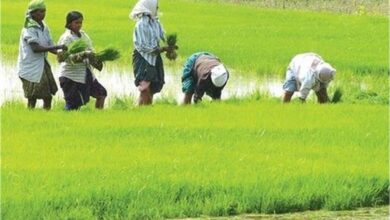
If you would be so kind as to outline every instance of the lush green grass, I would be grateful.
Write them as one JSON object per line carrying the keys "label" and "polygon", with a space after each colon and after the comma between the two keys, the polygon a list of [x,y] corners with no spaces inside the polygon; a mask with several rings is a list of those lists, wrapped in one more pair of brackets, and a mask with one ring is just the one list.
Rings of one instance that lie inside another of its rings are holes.
{"label": "lush green grass", "polygon": [[345,103],[352,103],[361,104],[365,103],[376,104],[382,104],[389,105],[389,80],[388,76],[375,76],[371,75],[363,76],[359,76],[349,75],[349,76],[338,78],[332,82],[330,87],[328,90],[329,95],[332,97],[336,89],[340,89],[343,95],[342,96],[341,101]]}
{"label": "lush green grass", "polygon": [[[78,112],[62,112],[63,103],[57,103],[52,112],[26,110],[24,104],[7,104],[1,108],[1,181],[1,214],[3,219],[103,219],[148,219],[205,215],[222,216],[244,213],[278,213],[316,209],[340,210],[385,204],[389,202],[388,133],[388,19],[383,16],[352,15],[256,8],[250,6],[210,3],[203,1],[178,0],[174,1],[160,1],[161,19],[167,32],[178,32],[181,59],[171,65],[177,69],[187,56],[196,51],[208,50],[220,56],[228,67],[244,74],[253,73],[281,78],[289,61],[294,54],[307,51],[316,51],[338,69],[337,80],[331,85],[330,92],[340,88],[343,93],[343,103],[335,105],[313,105],[311,100],[305,105],[294,103],[285,106],[272,99],[262,100],[263,96],[256,94],[246,100],[232,98],[223,103],[206,103],[197,106],[183,107],[174,106],[171,99],[166,99],[149,108],[134,108],[130,102],[117,100],[107,111],[95,111],[89,106]],[[56,41],[63,31],[66,12],[79,9],[85,16],[84,28],[93,40],[96,48],[100,50],[110,45],[120,49],[123,56],[119,62],[120,66],[131,65],[132,35],[134,22],[128,19],[128,14],[135,1],[99,0],[93,2],[71,0],[63,1],[46,0],[48,8],[46,21],[52,30],[53,37]],[[4,0],[1,9],[2,28],[1,37],[2,58],[7,62],[16,62],[20,30],[23,24],[26,0]]]}
{"label": "lush green grass", "polygon": [[[181,59],[176,63],[181,64],[186,57],[194,52],[206,50],[213,52],[222,58],[225,63],[231,68],[246,73],[270,74],[279,77],[283,76],[286,67],[292,56],[298,53],[308,51],[314,51],[320,54],[337,68],[340,77],[347,73],[373,73],[381,75],[386,75],[388,71],[388,19],[384,16],[360,16],[340,14],[253,8],[255,7],[180,0],[174,1],[161,1],[160,9],[163,14],[161,18],[167,32],[178,32]],[[134,22],[128,19],[128,14],[135,1],[124,1],[114,0],[110,1],[96,0],[93,5],[89,2],[72,0],[62,1],[47,0],[48,10],[46,20],[52,31],[53,38],[57,40],[64,29],[65,16],[68,11],[77,9],[83,12],[85,16],[84,28],[93,40],[97,49],[103,49],[109,44],[121,49],[123,56],[120,62],[124,65],[131,65],[132,37]],[[6,61],[16,61],[17,52],[20,30],[23,24],[26,1],[18,0],[4,0],[2,4],[1,14],[2,18],[2,55]]]}
{"label": "lush green grass", "polygon": [[[86,108],[79,112],[63,112],[59,104],[51,113],[39,110],[29,111],[19,104],[8,104],[2,107],[2,165],[1,169],[2,189],[2,219],[104,219],[148,219],[208,215],[217,216],[244,213],[278,213],[316,209],[326,209],[335,210],[388,204],[388,154],[388,105],[355,105],[347,104],[329,105],[299,104],[283,105],[278,102],[232,101],[185,107],[162,104],[147,108],[129,108],[125,110],[114,110],[96,111]],[[121,103],[120,108],[124,109],[127,103]]]}

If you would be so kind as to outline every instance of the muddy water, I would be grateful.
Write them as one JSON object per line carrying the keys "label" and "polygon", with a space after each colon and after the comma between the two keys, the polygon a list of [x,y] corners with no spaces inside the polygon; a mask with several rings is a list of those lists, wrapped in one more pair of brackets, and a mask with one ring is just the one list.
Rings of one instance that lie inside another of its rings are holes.
{"label": "muddy water", "polygon": [[[283,92],[282,87],[282,80],[274,79],[260,79],[253,77],[245,77],[232,71],[228,83],[222,93],[222,99],[227,99],[231,97],[244,97],[257,92],[280,98]],[[116,67],[100,72],[95,72],[96,76],[100,83],[104,85],[108,92],[108,96],[107,100],[110,105],[114,97],[129,97],[136,98],[139,94],[137,89],[134,85],[134,78],[131,67],[127,68],[114,68]],[[0,78],[0,105],[7,101],[14,100],[24,100],[21,80],[18,77],[16,70],[16,64],[5,64],[0,62],[0,67],[1,71]],[[165,79],[166,83],[161,93],[157,94],[155,97],[156,100],[164,98],[170,99],[174,99],[180,104],[182,99],[181,84],[181,74],[180,69],[175,70],[167,68]],[[53,65],[52,69],[58,85],[59,69],[59,65]],[[63,94],[60,88],[54,99],[59,100],[63,100]]]}

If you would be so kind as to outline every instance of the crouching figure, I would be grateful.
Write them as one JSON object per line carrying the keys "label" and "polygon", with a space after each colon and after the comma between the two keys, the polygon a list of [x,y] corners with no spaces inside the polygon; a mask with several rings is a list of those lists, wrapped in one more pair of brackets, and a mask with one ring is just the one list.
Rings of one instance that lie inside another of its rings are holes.
{"label": "crouching figure", "polygon": [[329,98],[327,92],[327,88],[329,84],[333,79],[335,75],[336,71],[331,65],[327,63],[318,55],[314,53],[303,53],[295,56],[290,63],[287,69],[286,76],[286,80],[283,86],[284,92],[285,90],[283,101],[286,103],[290,102],[291,98],[296,91],[300,92],[299,98],[304,102],[309,94],[310,90],[314,90],[316,94],[319,103],[325,103],[329,102]]}
{"label": "crouching figure", "polygon": [[200,52],[192,55],[188,58],[184,66],[182,78],[182,90],[184,93],[184,97],[183,104],[191,104],[192,99],[193,97],[194,103],[200,102],[205,93],[209,96],[214,100],[220,100],[222,91],[226,84],[228,80],[229,76],[229,72],[221,62],[220,59],[210,53],[206,52]]}

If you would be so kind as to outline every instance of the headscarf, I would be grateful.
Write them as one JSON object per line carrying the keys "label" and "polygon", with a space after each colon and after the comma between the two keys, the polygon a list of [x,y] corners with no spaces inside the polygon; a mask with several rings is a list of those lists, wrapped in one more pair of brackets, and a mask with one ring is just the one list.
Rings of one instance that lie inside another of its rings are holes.
{"label": "headscarf", "polygon": [[329,64],[325,62],[320,64],[316,67],[316,76],[319,81],[323,83],[329,83],[333,78],[336,72],[336,70]]}
{"label": "headscarf", "polygon": [[66,23],[65,28],[68,28],[71,23],[72,22],[81,18],[83,18],[83,16],[81,12],[76,11],[72,11],[68,13],[66,19]]}
{"label": "headscarf", "polygon": [[213,84],[217,87],[221,87],[226,84],[228,77],[228,72],[224,66],[225,65],[221,64],[211,69],[211,80]]}
{"label": "headscarf", "polygon": [[157,15],[158,0],[139,0],[129,15],[129,18],[132,19],[138,19],[136,18],[140,16],[138,15],[146,14],[151,16],[153,18],[151,19],[156,19]]}
{"label": "headscarf", "polygon": [[46,9],[46,4],[45,6],[44,0],[31,0],[28,6],[28,11],[29,13],[36,10],[41,9]]}
{"label": "headscarf", "polygon": [[40,9],[46,9],[46,4],[45,6],[44,0],[31,0],[29,4],[28,3],[28,8],[26,13],[26,17],[24,27],[26,28],[33,27],[35,26],[40,27],[40,26],[36,21],[32,19],[31,14],[33,12]]}

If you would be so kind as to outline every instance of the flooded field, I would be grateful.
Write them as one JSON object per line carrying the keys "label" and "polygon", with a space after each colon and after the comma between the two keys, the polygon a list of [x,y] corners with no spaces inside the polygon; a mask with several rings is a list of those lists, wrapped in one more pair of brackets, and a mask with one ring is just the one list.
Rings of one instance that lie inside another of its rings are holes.
{"label": "flooded field", "polygon": [[[222,99],[227,99],[233,97],[243,97],[258,92],[280,98],[283,92],[282,87],[282,80],[274,79],[260,79],[253,77],[243,77],[231,70],[230,78],[222,94]],[[127,68],[111,68],[101,72],[95,71],[96,76],[100,83],[104,85],[108,92],[108,104],[110,104],[114,97],[131,97],[133,98],[138,97],[138,91],[134,84],[134,77],[131,67]],[[0,69],[2,69],[2,73],[0,76],[0,93],[1,95],[0,104],[12,100],[24,100],[21,80],[20,80],[16,71],[16,64],[7,64],[1,63]],[[156,100],[164,98],[165,99],[175,99],[179,104],[182,100],[181,83],[181,69],[175,70],[167,68],[165,78],[166,83],[161,93],[157,94],[155,97]],[[58,85],[59,69],[59,65],[53,65],[52,70]],[[55,100],[63,100],[63,94],[61,90],[56,95]]]}

